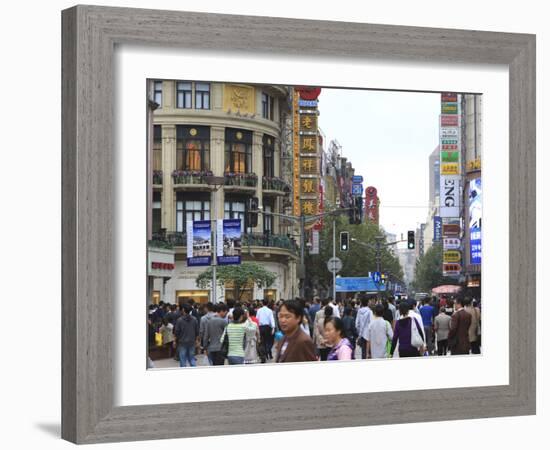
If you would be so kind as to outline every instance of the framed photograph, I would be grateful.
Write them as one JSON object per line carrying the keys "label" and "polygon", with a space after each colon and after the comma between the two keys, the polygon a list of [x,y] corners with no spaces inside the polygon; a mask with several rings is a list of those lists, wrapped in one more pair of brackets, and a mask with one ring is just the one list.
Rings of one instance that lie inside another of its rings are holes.
{"label": "framed photograph", "polygon": [[[63,39],[62,52],[62,278],[62,437],[78,444],[370,425],[535,414],[535,35],[88,6],[76,6],[62,12]],[[176,394],[154,388],[161,385],[188,386]],[[385,333],[383,342],[374,337],[377,329]]]}

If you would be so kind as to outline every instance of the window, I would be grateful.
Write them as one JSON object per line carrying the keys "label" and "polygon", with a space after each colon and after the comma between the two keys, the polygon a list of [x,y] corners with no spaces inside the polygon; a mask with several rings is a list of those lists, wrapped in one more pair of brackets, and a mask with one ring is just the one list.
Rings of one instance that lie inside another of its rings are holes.
{"label": "window", "polygon": [[178,192],[176,202],[176,232],[185,232],[186,228],[186,221],[210,220],[210,202],[208,198],[208,194],[204,195],[194,193],[192,194],[187,194],[182,192]]}
{"label": "window", "polygon": [[[263,230],[264,234],[272,234],[273,232],[273,218],[274,216],[270,214],[263,214]],[[263,209],[265,213],[269,213],[273,212],[273,208],[271,204],[267,203],[264,200]]]}
{"label": "window", "polygon": [[160,109],[161,106],[162,108],[162,81],[154,81],[154,102],[158,104]]}
{"label": "window", "polygon": [[244,199],[227,199],[224,203],[224,219],[241,219],[241,231],[244,232],[245,218],[245,214],[246,208]]}
{"label": "window", "polygon": [[192,108],[192,82],[176,82],[176,108]]}
{"label": "window", "polygon": [[176,170],[202,171],[206,171],[210,169],[210,127],[205,127],[183,126],[177,125],[176,162]]}
{"label": "window", "polygon": [[275,177],[274,176],[274,138],[265,134],[263,137],[263,176],[271,178]]}
{"label": "window", "polygon": [[262,93],[262,117],[269,120],[273,120],[274,116],[274,104],[273,97],[265,93]]}
{"label": "window", "polygon": [[240,173],[248,173],[252,171],[252,132],[227,128],[225,135],[225,172]]}
{"label": "window", "polygon": [[210,84],[206,83],[195,83],[195,109],[210,109]]}
{"label": "window", "polygon": [[161,228],[161,192],[153,191],[152,214],[152,233],[159,233]]}
{"label": "window", "polygon": [[154,171],[158,170],[162,170],[162,130],[160,125],[154,125],[153,148],[153,169]]}

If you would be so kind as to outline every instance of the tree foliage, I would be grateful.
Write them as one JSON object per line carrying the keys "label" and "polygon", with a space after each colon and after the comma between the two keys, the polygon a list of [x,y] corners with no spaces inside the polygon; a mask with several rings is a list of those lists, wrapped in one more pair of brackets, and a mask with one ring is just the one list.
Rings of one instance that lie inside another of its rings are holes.
{"label": "tree foliage", "polygon": [[435,287],[444,284],[456,284],[456,280],[443,276],[442,269],[443,260],[442,256],[443,252],[441,243],[438,243],[431,246],[426,253],[417,260],[415,271],[415,277],[411,287],[417,292],[429,292]]}
{"label": "tree foliage", "polygon": [[[370,272],[376,271],[376,237],[384,235],[377,225],[366,223],[355,225],[350,225],[346,217],[339,216],[335,218],[336,232],[336,256],[342,260],[343,265],[342,270],[337,274],[343,277],[365,277]],[[306,284],[308,288],[319,288],[328,289],[332,284],[332,274],[327,267],[327,262],[333,255],[333,233],[332,218],[326,218],[320,236],[320,250],[318,255],[306,255]],[[403,270],[397,258],[391,251],[391,247],[385,246],[383,241],[380,250],[381,271],[386,273],[390,272],[392,276],[400,280],[403,278]],[[348,251],[340,251],[340,235],[341,231],[348,231],[350,239]],[[351,240],[353,239],[369,245],[365,246]]]}
{"label": "tree foliage", "polygon": [[[254,262],[245,262],[235,265],[217,266],[216,275],[218,285],[223,287],[228,283],[233,285],[235,299],[240,299],[244,291],[251,283],[255,284],[258,288],[267,288],[271,286],[277,278],[276,274],[267,270],[262,266]],[[212,277],[212,266],[199,275],[196,280],[196,284],[199,288],[203,289],[211,287]]]}

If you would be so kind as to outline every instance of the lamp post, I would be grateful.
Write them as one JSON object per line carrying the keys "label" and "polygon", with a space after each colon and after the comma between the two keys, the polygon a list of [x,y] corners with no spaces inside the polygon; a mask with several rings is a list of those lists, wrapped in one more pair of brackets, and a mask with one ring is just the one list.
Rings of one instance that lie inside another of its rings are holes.
{"label": "lamp post", "polygon": [[213,304],[217,303],[217,276],[216,272],[217,262],[217,206],[215,197],[215,193],[225,184],[225,178],[217,176],[206,176],[202,178],[206,183],[206,184],[212,188],[211,193],[212,211],[213,217],[211,220],[211,224],[213,221],[212,234],[213,238],[212,247],[213,251],[212,266],[212,296],[211,300]]}

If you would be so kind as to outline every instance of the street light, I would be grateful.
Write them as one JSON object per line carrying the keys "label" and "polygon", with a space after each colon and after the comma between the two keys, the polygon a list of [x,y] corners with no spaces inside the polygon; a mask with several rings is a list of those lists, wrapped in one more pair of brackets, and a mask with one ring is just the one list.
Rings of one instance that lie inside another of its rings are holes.
{"label": "street light", "polygon": [[206,176],[202,178],[206,183],[206,184],[212,188],[211,192],[211,196],[213,219],[211,219],[211,224],[213,220],[213,238],[212,247],[213,251],[212,266],[212,303],[217,303],[217,276],[216,272],[217,262],[217,208],[215,198],[215,194],[225,183],[225,178],[218,176]]}

